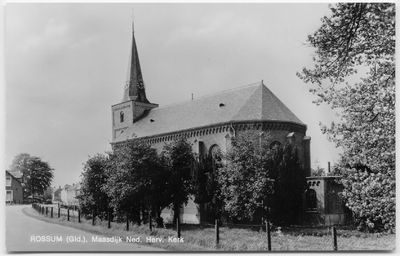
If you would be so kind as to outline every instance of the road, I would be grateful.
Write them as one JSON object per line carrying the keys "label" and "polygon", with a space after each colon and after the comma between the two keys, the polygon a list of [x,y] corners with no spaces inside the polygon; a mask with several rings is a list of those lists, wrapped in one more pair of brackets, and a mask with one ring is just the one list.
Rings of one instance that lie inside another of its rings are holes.
{"label": "road", "polygon": [[[160,251],[161,249],[144,246],[139,243],[132,243],[120,242],[116,243],[119,239],[113,241],[109,237],[109,242],[101,242],[105,237],[95,235],[84,231],[39,220],[28,216],[21,211],[24,207],[31,207],[28,205],[5,206],[6,214],[6,250],[9,252],[113,252],[148,251]],[[97,242],[91,239],[98,237]],[[126,237],[121,240],[125,241]]]}

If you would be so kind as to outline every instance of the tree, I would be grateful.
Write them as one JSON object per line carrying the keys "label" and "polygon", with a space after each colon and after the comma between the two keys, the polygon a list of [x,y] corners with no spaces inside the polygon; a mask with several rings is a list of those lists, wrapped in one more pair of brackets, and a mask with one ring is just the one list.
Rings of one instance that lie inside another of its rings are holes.
{"label": "tree", "polygon": [[[354,217],[360,228],[373,229],[382,224],[387,231],[394,231],[395,227],[395,76],[395,3],[341,3],[330,7],[332,14],[331,18],[323,17],[321,26],[314,34],[307,36],[309,45],[316,48],[314,60],[316,66],[312,69],[305,68],[297,75],[306,83],[310,82],[318,86],[309,90],[318,97],[314,102],[318,105],[324,102],[331,105],[332,109],[340,111],[340,122],[332,123],[330,127],[321,124],[321,129],[336,146],[343,148],[341,172],[343,176],[341,182],[344,187],[343,196]],[[357,79],[356,74],[358,70],[367,70],[357,82],[351,82]]]}
{"label": "tree", "polygon": [[161,216],[162,210],[168,207],[172,203],[172,199],[168,182],[170,179],[171,174],[166,166],[162,165],[165,163],[163,156],[158,156],[157,162],[151,170],[150,174],[150,187],[147,195],[148,197],[148,201],[151,206],[151,211],[152,217],[155,217],[158,227],[163,227],[163,220]]}
{"label": "tree", "polygon": [[163,150],[164,160],[164,165],[170,173],[170,177],[168,185],[168,189],[170,194],[173,207],[174,215],[173,223],[175,224],[180,214],[180,208],[183,204],[187,204],[189,198],[192,192],[192,180],[191,173],[192,167],[194,160],[194,156],[191,145],[184,136],[179,138],[164,146]]}
{"label": "tree", "polygon": [[217,172],[218,168],[222,167],[221,158],[221,152],[218,152],[218,155],[214,156],[210,154],[207,154],[196,159],[193,166],[192,171],[192,180],[193,184],[192,186],[194,198],[194,202],[201,205],[207,205],[208,211],[201,212],[203,218],[204,215],[206,220],[212,220],[213,223],[215,219],[220,218],[222,207],[222,202],[220,199],[220,194],[219,185],[217,179]]}
{"label": "tree", "polygon": [[298,223],[299,218],[302,208],[302,196],[306,186],[306,181],[298,153],[297,146],[293,147],[289,144],[286,145],[275,147],[267,163],[268,167],[271,171],[270,178],[274,180],[273,187],[274,194],[270,198],[268,201],[268,205],[271,209],[269,218],[275,225],[288,225]]}
{"label": "tree", "polygon": [[27,153],[23,153],[16,156],[13,161],[10,169],[14,171],[20,171],[22,174],[22,179],[25,187],[25,191],[27,195],[31,195],[33,200],[36,193],[43,195],[44,191],[49,187],[54,176],[53,174],[53,170],[47,162],[42,161],[40,157],[31,156]]}
{"label": "tree", "polygon": [[320,161],[319,163],[318,158],[315,162],[315,168],[311,168],[311,176],[325,176],[324,167],[323,169],[320,165]]}
{"label": "tree", "polygon": [[271,171],[266,164],[271,152],[269,148],[268,138],[264,138],[254,131],[245,131],[238,136],[232,139],[231,147],[226,154],[226,163],[223,167],[218,169],[218,182],[220,186],[222,199],[224,202],[224,208],[230,216],[239,219],[247,219],[252,220],[256,210],[265,208],[264,200],[270,197],[273,193],[273,181],[270,177]]}
{"label": "tree", "polygon": [[43,195],[43,199],[45,202],[49,200],[52,201],[53,199],[53,195],[54,191],[50,186],[44,191]]}
{"label": "tree", "polygon": [[[130,218],[133,218],[139,225],[143,221],[150,208],[151,204],[152,193],[156,193],[151,190],[153,174],[155,170],[159,169],[158,162],[158,157],[155,149],[151,148],[150,145],[141,140],[130,140],[114,147],[114,151],[110,156],[110,167],[106,170],[107,181],[102,190],[105,191],[110,199],[109,206],[114,209],[114,216],[119,220],[123,220],[128,212]],[[164,191],[156,191],[159,193],[164,193]]]}
{"label": "tree", "polygon": [[110,167],[110,161],[108,155],[97,154],[94,156],[89,158],[84,164],[83,171],[81,175],[81,194],[77,197],[83,214],[90,214],[92,210],[96,210],[97,214],[106,213],[108,210],[108,204],[110,199],[105,191],[104,193],[103,185],[104,187],[107,181],[107,176],[106,172]]}

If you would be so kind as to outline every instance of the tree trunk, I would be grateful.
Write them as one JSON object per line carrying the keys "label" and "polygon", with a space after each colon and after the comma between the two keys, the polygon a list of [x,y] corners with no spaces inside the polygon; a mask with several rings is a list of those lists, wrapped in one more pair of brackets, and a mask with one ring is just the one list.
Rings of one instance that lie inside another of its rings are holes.
{"label": "tree trunk", "polygon": [[31,189],[32,199],[32,205],[34,202],[34,190],[33,185],[31,185]]}
{"label": "tree trunk", "polygon": [[142,203],[141,208],[142,222],[143,224],[147,223],[146,213],[144,203],[143,205]]}
{"label": "tree trunk", "polygon": [[140,210],[140,208],[135,210],[136,223],[139,225],[141,225]]}

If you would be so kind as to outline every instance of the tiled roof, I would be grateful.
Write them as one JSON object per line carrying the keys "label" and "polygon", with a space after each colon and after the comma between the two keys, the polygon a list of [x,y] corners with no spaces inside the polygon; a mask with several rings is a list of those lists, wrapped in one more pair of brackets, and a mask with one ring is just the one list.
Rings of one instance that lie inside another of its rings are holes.
{"label": "tiled roof", "polygon": [[14,178],[18,179],[22,178],[23,175],[22,172],[21,172],[18,170],[7,170]]}
{"label": "tiled roof", "polygon": [[205,96],[192,100],[153,109],[145,116],[136,122],[124,132],[118,135],[114,142],[118,142],[135,137],[146,137],[203,127],[221,123],[225,123],[243,121],[279,121],[295,123],[306,126],[262,83],[258,83]]}
{"label": "tiled roof", "polygon": [[80,183],[76,183],[70,186],[66,189],[67,191],[78,190],[80,189]]}

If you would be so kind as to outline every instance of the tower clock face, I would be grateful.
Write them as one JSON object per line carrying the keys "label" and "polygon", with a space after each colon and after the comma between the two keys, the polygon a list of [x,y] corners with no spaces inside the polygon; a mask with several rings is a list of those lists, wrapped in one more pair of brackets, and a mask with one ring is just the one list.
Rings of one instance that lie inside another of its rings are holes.
{"label": "tower clock face", "polygon": [[144,85],[143,81],[140,81],[140,79],[137,83],[137,87],[140,89],[144,89]]}
{"label": "tower clock face", "polygon": [[142,78],[140,77],[139,76],[137,83],[137,87],[140,89],[144,89],[144,83]]}

